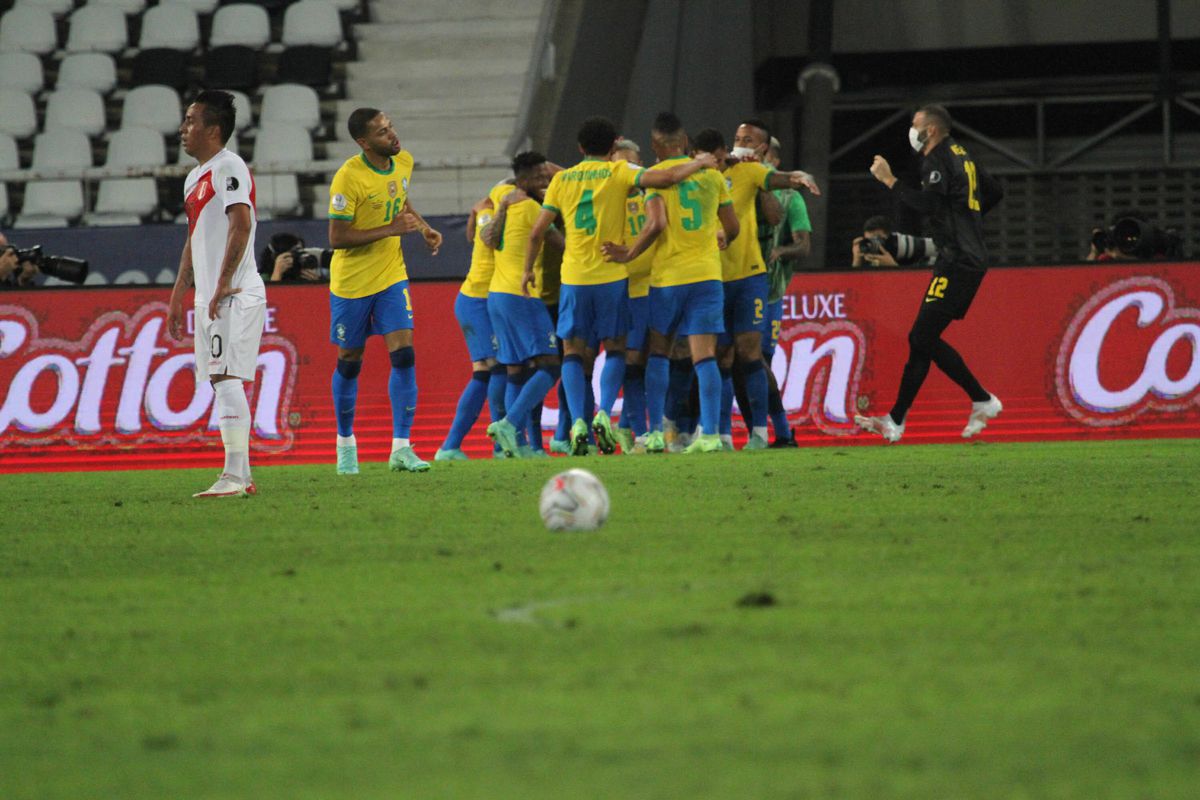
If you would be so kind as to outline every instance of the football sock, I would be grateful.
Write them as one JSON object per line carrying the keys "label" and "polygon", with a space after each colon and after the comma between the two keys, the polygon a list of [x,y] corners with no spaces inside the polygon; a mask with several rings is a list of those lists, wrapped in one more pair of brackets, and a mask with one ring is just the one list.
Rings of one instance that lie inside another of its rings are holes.
{"label": "football sock", "polygon": [[460,449],[464,439],[477,420],[487,397],[491,377],[487,370],[476,370],[473,374],[459,398],[454,419],[441,449],[445,450]]}
{"label": "football sock", "polygon": [[939,339],[933,353],[933,361],[936,366],[967,393],[973,402],[987,402],[992,395],[982,386],[971,372],[959,353],[947,343]]}
{"label": "football sock", "polygon": [[625,403],[621,416],[622,427],[628,427],[637,435],[645,434],[647,429],[647,405],[645,375],[645,367],[641,365],[630,365],[626,364],[624,385],[625,397]]}
{"label": "football sock", "polygon": [[544,407],[542,402],[538,402],[531,410],[529,415],[528,436],[531,447],[535,450],[544,450],[544,444],[542,422],[542,418]]}
{"label": "football sock", "polygon": [[218,423],[225,451],[225,465],[223,471],[248,484],[251,480],[249,461],[249,440],[251,417],[249,406],[241,379],[230,379],[216,382],[214,388],[218,410]]}
{"label": "football sock", "polygon": [[415,353],[411,346],[400,348],[389,353],[392,366],[388,386],[393,418],[393,437],[407,439],[410,434],[417,404],[418,394],[415,372]]}
{"label": "football sock", "polygon": [[[520,392],[509,401],[507,420],[520,431],[524,427],[532,427],[529,419],[534,406],[539,407],[559,376],[561,368],[557,365],[539,368],[527,381],[523,381]],[[537,439],[540,443],[540,418],[537,424]]]}
{"label": "football sock", "polygon": [[357,376],[361,370],[362,362],[338,359],[335,371],[332,377],[332,390],[338,435],[343,436],[352,436],[357,393]]}
{"label": "football sock", "polygon": [[644,383],[646,404],[649,420],[649,428],[653,431],[661,431],[663,426],[664,411],[672,376],[671,371],[672,364],[666,356],[657,354],[651,354],[646,362]]}
{"label": "football sock", "polygon": [[762,359],[744,365],[743,369],[746,385],[746,390],[750,406],[751,427],[755,429],[765,429],[768,422],[768,390],[769,384]]}
{"label": "football sock", "polygon": [[719,423],[719,432],[723,435],[731,435],[732,431],[733,384],[731,371],[727,369],[718,369],[721,380],[721,393]]}
{"label": "football sock", "polygon": [[790,426],[778,387],[773,382],[769,388],[768,409],[775,435],[777,440],[790,440],[792,436]]}
{"label": "football sock", "polygon": [[505,406],[504,401],[507,382],[507,375],[505,365],[497,364],[490,367],[487,389],[487,397],[490,419],[494,422],[504,418],[505,414]]}
{"label": "football sock", "polygon": [[342,447],[347,446],[356,447],[357,443],[356,438],[353,434],[349,436],[344,436],[338,435],[336,438],[336,447]]}
{"label": "football sock", "polygon": [[566,397],[566,393],[562,381],[560,381],[556,392],[558,400],[558,419],[555,431],[554,438],[560,441],[566,441],[569,435],[572,419]]}
{"label": "football sock", "polygon": [[607,351],[605,362],[601,376],[600,408],[610,416],[623,383],[626,368],[625,359],[625,353],[622,349],[621,350]]}
{"label": "football sock", "polygon": [[518,400],[527,382],[527,373],[523,370],[519,373],[509,373],[505,397],[506,419],[517,431],[517,439],[518,445],[526,445],[527,441],[528,405],[523,411],[518,408]]}
{"label": "football sock", "polygon": [[568,405],[572,419],[581,418],[590,421],[590,416],[586,412],[585,403],[589,404],[589,385],[584,373],[582,357],[578,355],[568,355],[564,358],[561,370],[562,382],[567,398]]}
{"label": "football sock", "polygon": [[895,404],[890,413],[895,424],[903,424],[908,411],[915,399],[928,373],[942,333],[953,320],[948,314],[921,310],[908,335],[909,347],[909,354],[903,370]]}
{"label": "football sock", "polygon": [[700,360],[695,366],[695,372],[700,392],[700,422],[702,430],[706,434],[718,433],[722,393],[722,378],[715,358],[710,357]]}
{"label": "football sock", "polygon": [[[669,381],[664,404],[664,416],[670,418],[678,420],[681,416],[686,416],[686,411],[682,408],[686,403],[691,390],[694,374],[692,363],[690,359],[670,359]],[[681,425],[680,430],[685,430]]]}
{"label": "football sock", "polygon": [[583,419],[589,423],[588,428],[588,440],[590,444],[595,444],[594,432],[591,427],[590,423],[594,416],[596,408],[593,378],[592,372],[585,374],[585,414]]}
{"label": "football sock", "polygon": [[735,361],[732,372],[734,396],[734,400],[746,431],[750,430],[752,426],[751,405],[746,386],[746,365],[740,361]]}
{"label": "football sock", "polygon": [[391,449],[393,452],[399,449],[409,447],[411,446],[410,439],[406,437],[393,437]]}

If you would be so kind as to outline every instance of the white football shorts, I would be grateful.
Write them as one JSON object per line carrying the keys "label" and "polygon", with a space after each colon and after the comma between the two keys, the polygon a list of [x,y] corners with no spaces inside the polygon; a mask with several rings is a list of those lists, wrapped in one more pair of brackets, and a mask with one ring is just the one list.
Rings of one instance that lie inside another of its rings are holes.
{"label": "white football shorts", "polygon": [[196,362],[196,378],[198,382],[208,380],[213,376],[228,375],[252,382],[256,376],[258,352],[265,323],[266,305],[262,303],[246,306],[240,303],[236,295],[221,301],[217,319],[209,321],[207,306],[195,308],[195,331],[194,342]]}

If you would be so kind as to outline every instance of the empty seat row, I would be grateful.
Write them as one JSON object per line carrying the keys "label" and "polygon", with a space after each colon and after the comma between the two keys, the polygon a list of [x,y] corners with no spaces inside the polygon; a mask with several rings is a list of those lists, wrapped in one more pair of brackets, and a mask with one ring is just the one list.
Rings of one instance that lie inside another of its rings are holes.
{"label": "empty seat row", "polygon": [[[26,185],[24,203],[14,225],[18,228],[61,227],[85,215],[86,207],[83,182],[79,180],[31,181]],[[94,207],[84,220],[90,224],[134,224],[158,210],[158,193],[155,178],[106,178],[99,181]],[[82,169],[92,166],[91,147],[85,135],[77,131],[62,129],[39,134],[35,139],[32,168],[37,169]],[[144,128],[125,128],[112,135],[105,163],[106,167],[152,167],[166,164],[164,141],[156,131]],[[252,163],[292,163],[311,162],[313,157],[312,139],[302,129],[278,124],[273,127],[264,127],[254,145]],[[255,175],[256,206],[260,218],[297,213],[300,209],[299,183],[295,174]],[[16,146],[12,139],[0,134],[0,171],[17,168]],[[8,193],[0,183],[0,218],[10,213]],[[181,152],[179,163],[194,163]]]}
{"label": "empty seat row", "polygon": [[[43,131],[65,128],[78,130],[89,136],[100,136],[106,129],[106,113],[103,98],[93,88],[65,87],[52,92],[47,98]],[[182,116],[182,100],[172,88],[161,86],[143,86],[131,90],[124,100],[121,115],[121,127],[148,127],[164,135],[171,135],[178,129]],[[320,108],[317,93],[309,87],[295,84],[282,84],[264,88],[259,117],[259,124],[282,123],[311,132],[320,126]],[[17,138],[26,138],[37,132],[36,109],[32,97],[19,90],[0,88],[0,131]],[[232,92],[235,104],[237,131],[243,131],[253,123],[250,99],[243,92]]]}
{"label": "empty seat row", "polygon": [[[125,11],[113,4],[92,2],[70,14],[66,52],[94,52],[117,53],[129,46]],[[138,48],[193,51],[200,46],[200,29],[197,14],[189,3],[173,0],[148,8],[142,15]],[[300,0],[288,7],[284,15],[281,43],[286,46],[308,46],[335,47],[343,41],[341,21],[337,5],[331,0]],[[57,49],[58,39],[53,14],[44,7],[36,5],[18,5],[0,17],[0,52],[26,52],[45,55]],[[268,12],[259,5],[239,3],[220,7],[214,17],[209,47],[233,45],[264,47],[270,42],[270,22]]]}

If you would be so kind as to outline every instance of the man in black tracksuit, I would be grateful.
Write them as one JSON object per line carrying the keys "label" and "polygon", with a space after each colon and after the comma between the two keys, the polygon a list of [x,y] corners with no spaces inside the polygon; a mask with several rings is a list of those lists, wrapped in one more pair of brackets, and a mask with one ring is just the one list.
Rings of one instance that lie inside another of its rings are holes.
{"label": "man in black tracksuit", "polygon": [[856,422],[865,430],[882,435],[886,441],[897,442],[903,434],[906,415],[933,363],[968,394],[973,406],[962,436],[967,439],[977,434],[1002,410],[1001,401],[982,387],[959,354],[940,337],[952,321],[964,318],[986,272],[986,251],[982,235],[982,216],[1004,196],[1001,188],[950,135],[952,122],[949,113],[942,106],[928,105],[915,112],[908,138],[913,148],[922,154],[920,191],[898,182],[885,158],[876,155],[870,171],[877,179],[898,194],[901,201],[919,211],[928,221],[928,231],[939,250],[932,277],[909,335],[909,356],[904,368],[896,401],[889,414],[878,417],[855,416]]}

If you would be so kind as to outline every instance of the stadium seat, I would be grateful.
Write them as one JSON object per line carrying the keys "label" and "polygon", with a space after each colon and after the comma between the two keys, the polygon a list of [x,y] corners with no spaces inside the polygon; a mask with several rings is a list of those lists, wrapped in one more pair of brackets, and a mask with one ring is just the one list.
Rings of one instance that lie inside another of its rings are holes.
{"label": "stadium seat", "polygon": [[[153,212],[157,206],[158,198],[155,180],[149,177],[105,179],[100,182],[94,210],[84,221],[93,225],[134,225]],[[158,132],[145,128],[123,128],[115,133],[109,143],[105,167],[151,167],[164,165],[166,161],[163,138]]]}
{"label": "stadium seat", "polygon": [[70,18],[70,26],[66,50],[70,53],[85,52],[120,53],[128,44],[128,32],[124,13],[116,7],[90,4],[75,11]]}
{"label": "stadium seat", "polygon": [[253,122],[252,106],[249,97],[243,92],[234,90],[229,92],[233,95],[236,114],[235,119],[235,134],[239,132],[243,131],[252,126]]}
{"label": "stadium seat", "polygon": [[33,53],[14,51],[0,54],[0,88],[14,89],[31,95],[41,91],[44,83],[44,75],[41,60]]}
{"label": "stadium seat", "polygon": [[[9,135],[0,133],[0,171],[15,170],[20,168],[17,145],[14,139]],[[7,217],[9,210],[9,201],[6,184],[0,181],[0,219]]]}
{"label": "stadium seat", "polygon": [[182,109],[178,93],[170,87],[158,85],[148,85],[132,89],[125,98],[122,112],[121,127],[148,127],[164,135],[176,133],[182,120]]}
{"label": "stadium seat", "polygon": [[24,6],[39,7],[48,11],[55,16],[62,16],[74,8],[74,0],[17,0],[15,6]]}
{"label": "stadium seat", "polygon": [[[313,155],[312,141],[308,132],[296,126],[276,124],[260,126],[255,142],[252,163],[257,164],[311,162]],[[301,211],[298,181],[295,174],[256,175],[255,179],[257,212],[260,219],[296,214]]]}
{"label": "stadium seat", "polygon": [[360,5],[359,0],[328,0],[341,12],[348,12],[357,11]]}
{"label": "stadium seat", "polygon": [[112,91],[117,83],[116,65],[113,57],[105,53],[74,53],[66,56],[61,63],[58,72],[56,88],[60,89],[70,87],[86,88],[106,94]]}
{"label": "stadium seat", "polygon": [[[61,227],[82,215],[84,208],[83,184],[78,180],[53,181],[31,181],[26,187],[25,198],[21,213],[17,218],[14,227],[27,228]],[[83,133],[75,130],[59,129],[40,133],[35,140],[32,164],[32,169],[78,169],[92,166],[90,142]]]}
{"label": "stadium seat", "polygon": [[89,4],[96,5],[103,5],[115,7],[127,15],[139,14],[146,8],[147,0],[88,0]]}
{"label": "stadium seat", "polygon": [[185,51],[191,51],[197,48],[200,42],[199,27],[196,11],[186,4],[178,3],[167,3],[150,8],[143,14],[141,32],[138,45],[142,50],[159,48]]}
{"label": "stadium seat", "polygon": [[205,85],[216,88],[247,90],[257,87],[260,81],[258,71],[259,51],[255,48],[242,45],[226,45],[209,49],[204,56]]}
{"label": "stadium seat", "polygon": [[187,66],[193,55],[187,50],[157,47],[140,50],[133,59],[131,86],[142,86],[156,84],[169,86],[181,92],[188,84]]}
{"label": "stadium seat", "polygon": [[270,21],[267,11],[260,6],[246,3],[221,6],[215,13],[209,44],[211,48],[224,47],[230,45],[238,45],[258,49],[265,47],[270,41]]}
{"label": "stadium seat", "polygon": [[37,121],[35,105],[32,96],[17,90],[0,87],[0,133],[5,133],[19,139],[26,138],[33,135],[37,130]]}
{"label": "stadium seat", "polygon": [[57,90],[50,94],[47,100],[43,130],[49,131],[61,128],[78,130],[89,136],[97,136],[104,132],[106,125],[104,100],[99,93],[90,89],[70,87]]}
{"label": "stadium seat", "polygon": [[211,14],[218,6],[220,0],[162,0],[162,4],[172,4],[183,5],[189,7],[197,14]]}
{"label": "stadium seat", "polygon": [[50,11],[37,6],[16,6],[0,17],[0,52],[26,52],[42,55],[52,52],[57,46],[57,36],[54,18]]}
{"label": "stadium seat", "polygon": [[286,48],[279,58],[277,76],[278,81],[286,83],[296,83],[318,88],[328,86],[331,80],[332,58],[331,47],[305,45]]}
{"label": "stadium seat", "polygon": [[267,87],[263,93],[260,111],[260,124],[264,126],[279,123],[298,126],[309,131],[315,130],[320,124],[319,98],[316,92],[308,86],[297,84],[283,84]]}
{"label": "stadium seat", "polygon": [[340,44],[343,40],[341,22],[337,7],[327,0],[301,0],[287,7],[284,15],[283,30],[281,40],[285,47],[305,46],[305,45],[331,48]]}

